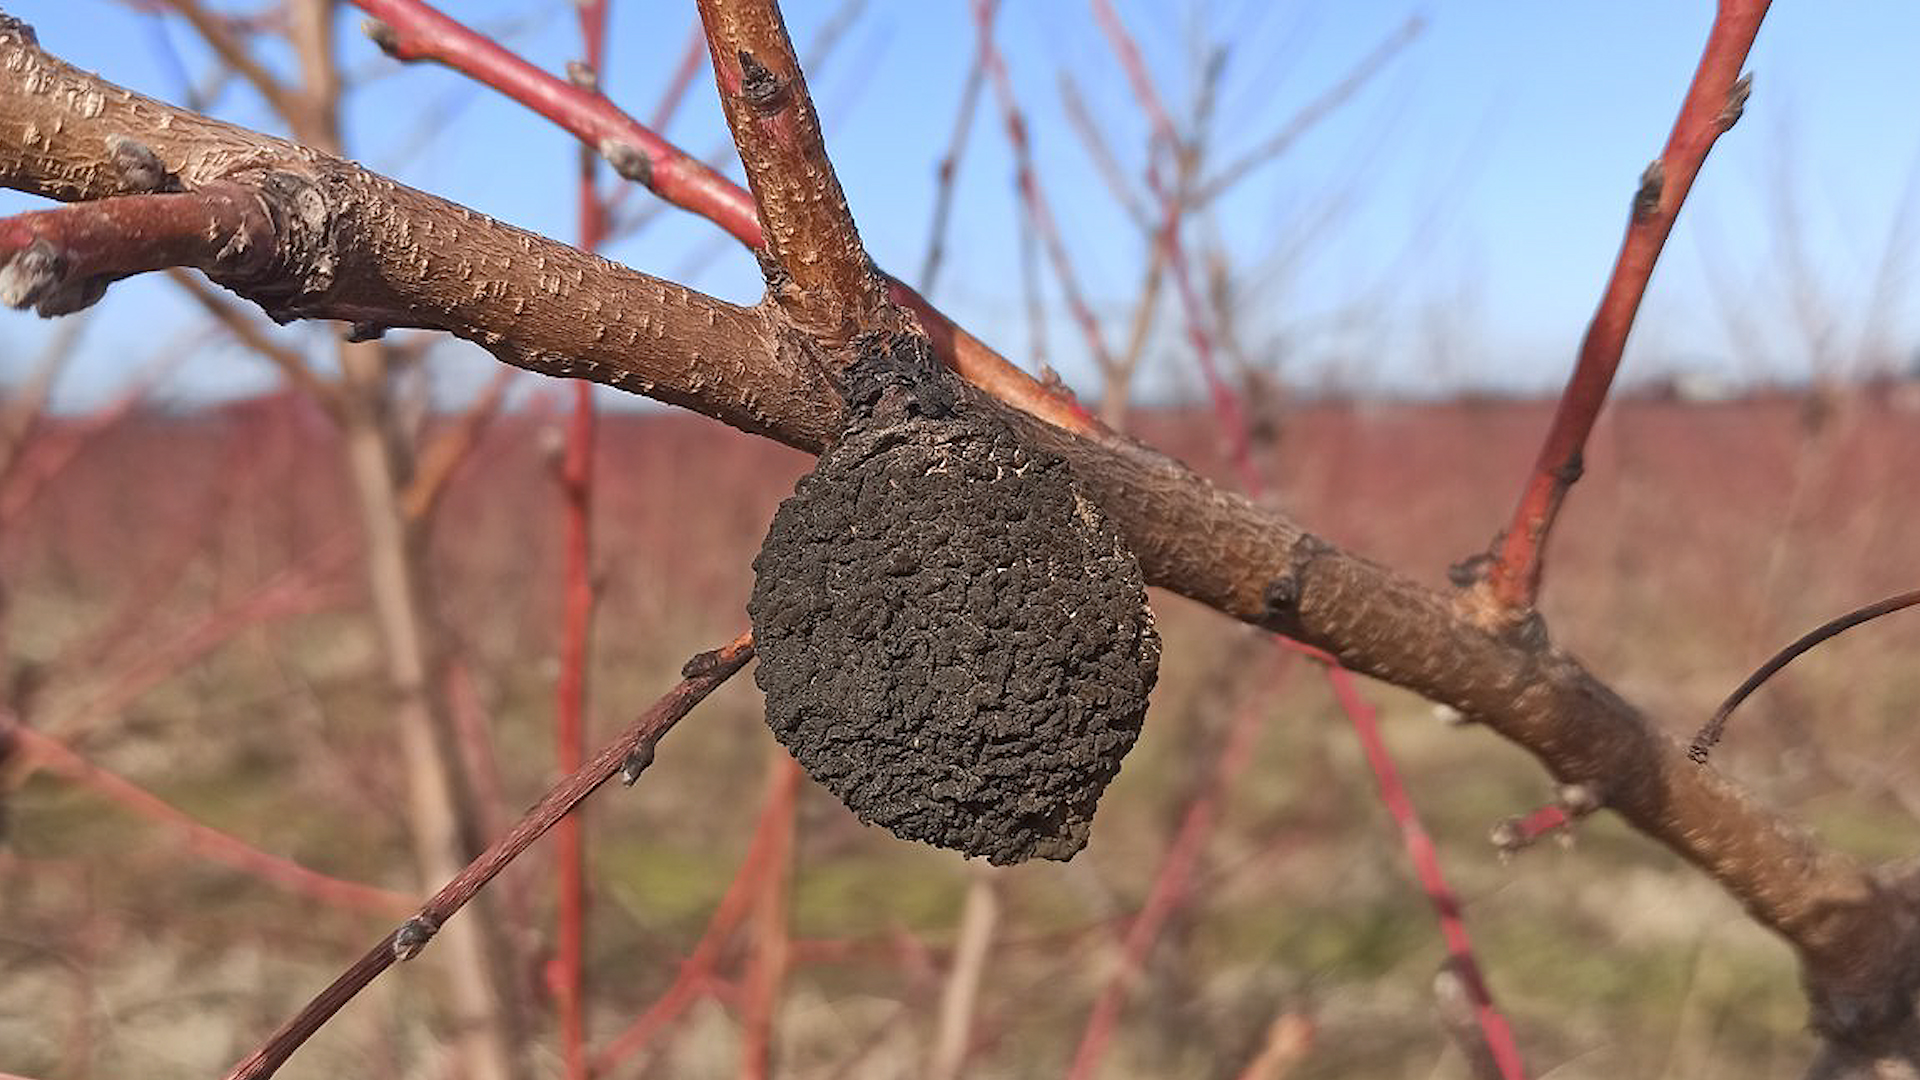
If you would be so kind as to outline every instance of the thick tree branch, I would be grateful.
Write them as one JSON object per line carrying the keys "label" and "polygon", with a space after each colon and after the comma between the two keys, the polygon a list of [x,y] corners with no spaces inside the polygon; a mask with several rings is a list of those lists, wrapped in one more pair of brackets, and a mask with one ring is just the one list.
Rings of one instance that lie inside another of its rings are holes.
{"label": "thick tree branch", "polygon": [[[29,286],[68,260],[55,291],[23,297],[28,302],[83,300],[97,278],[173,264],[198,266],[278,319],[319,318],[356,323],[364,334],[396,326],[445,330],[482,345],[507,362],[549,374],[591,379],[701,411],[745,430],[816,448],[837,431],[837,417],[815,407],[833,395],[809,372],[763,310],[737,307],[502,223],[306,147],[256,134],[153,101],[70,67],[35,48],[19,29],[0,29],[0,185],[85,205],[15,218],[1,235],[46,245],[24,268],[14,259],[3,272]],[[119,166],[136,132],[141,159],[158,161],[183,195],[145,195],[151,181]],[[100,241],[116,223],[128,220],[158,228],[123,230],[123,251]]]}
{"label": "thick tree branch", "polygon": [[[1585,784],[1628,821],[1706,871],[1800,952],[1828,1031],[1854,1032],[1886,1020],[1915,968],[1915,909],[1906,895],[1762,809],[1714,771],[1693,766],[1679,743],[1549,642],[1537,619],[1490,632],[1448,596],[1330,546],[1289,520],[1214,487],[1173,460],[1114,436],[1076,436],[974,391],[979,407],[996,411],[1030,442],[1068,458],[1083,486],[1125,533],[1150,581],[1326,650],[1346,666],[1453,706],[1534,753],[1560,782]],[[71,200],[103,199],[135,190],[113,165],[109,140],[133,132],[189,193],[222,183],[254,186],[275,224],[272,265],[287,276],[277,283],[253,278],[233,285],[280,317],[316,317],[444,329],[487,345],[504,359],[550,373],[595,379],[685,406],[802,448],[816,449],[839,428],[839,399],[798,356],[784,323],[770,310],[733,307],[488,219],[324,155],[152,102],[46,57],[17,22],[0,23],[0,184]]]}

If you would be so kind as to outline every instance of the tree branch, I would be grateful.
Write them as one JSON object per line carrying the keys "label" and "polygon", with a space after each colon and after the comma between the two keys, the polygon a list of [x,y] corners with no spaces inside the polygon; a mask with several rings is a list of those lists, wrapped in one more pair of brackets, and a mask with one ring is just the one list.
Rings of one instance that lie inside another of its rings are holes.
{"label": "tree branch", "polygon": [[871,325],[885,300],[882,285],[868,257],[827,154],[818,119],[801,68],[777,6],[769,0],[700,0],[699,8],[706,31],[721,102],[759,212],[764,245],[763,268],[772,297],[803,332],[830,348],[846,343]]}
{"label": "tree branch", "polygon": [[1771,0],[1721,0],[1703,55],[1662,155],[1645,170],[1634,198],[1623,244],[1536,462],[1508,526],[1493,545],[1494,559],[1485,581],[1489,617],[1497,621],[1520,618],[1531,611],[1541,584],[1544,548],[1566,493],[1583,471],[1583,448],[1604,403],[1656,262],[1694,180],[1713,144],[1740,118],[1750,83],[1739,75]]}
{"label": "tree branch", "polygon": [[[283,317],[319,317],[444,329],[489,346],[504,359],[553,374],[590,378],[659,398],[803,448],[816,449],[839,428],[839,399],[803,361],[773,311],[733,307],[486,218],[321,154],[152,102],[53,60],[38,50],[20,23],[0,22],[0,184],[68,199],[103,199],[129,190],[113,165],[107,139],[134,130],[189,192],[222,182],[255,185],[276,224],[271,267],[283,276],[224,282]],[[1911,900],[1755,804],[1727,780],[1688,761],[1681,745],[1550,642],[1537,618],[1490,631],[1452,598],[1325,543],[1291,520],[1214,487],[1175,461],[1119,437],[1075,435],[969,390],[1033,445],[1067,458],[1084,489],[1120,527],[1150,581],[1327,651],[1348,667],[1449,704],[1532,752],[1560,782],[1587,784],[1603,804],[1714,877],[1761,922],[1794,944],[1819,997],[1869,1002],[1847,1015],[1881,1017],[1914,966],[1916,918]]]}
{"label": "tree branch", "polygon": [[[364,334],[397,326],[444,330],[481,345],[506,362],[552,375],[590,379],[702,411],[736,427],[816,448],[837,431],[837,414],[816,407],[834,396],[778,337],[766,311],[737,307],[518,229],[378,176],[341,159],[158,103],[72,68],[34,47],[21,33],[0,27],[0,185],[85,205],[11,219],[0,238],[17,238],[7,252],[46,246],[24,266],[10,260],[0,276],[21,283],[20,301],[59,307],[97,295],[98,279],[169,264],[200,266],[218,283],[259,304],[273,317],[333,319],[356,324]],[[113,199],[140,192],[112,162],[127,132],[140,132],[140,149],[189,192]],[[120,252],[105,239],[121,224],[126,249]]]}
{"label": "tree branch", "polygon": [[[637,122],[601,95],[589,94],[543,71],[417,0],[351,0],[377,18],[367,29],[379,44],[398,58],[435,60],[497,90],[546,117],[601,153],[625,177],[643,184],[666,201],[712,220],[749,249],[759,251],[763,246],[759,219],[751,195]],[[909,285],[888,276],[886,286],[890,299],[914,312],[942,360],[963,377],[1002,399],[1068,430],[1091,431],[1100,426],[1074,402],[1041,385],[941,313]]]}
{"label": "tree branch", "polygon": [[438,930],[508,864],[617,772],[630,784],[651,761],[655,745],[678,721],[753,658],[751,634],[744,634],[720,649],[698,655],[687,662],[683,680],[632,722],[625,731],[585,764],[550,788],[507,834],[499,838],[439,890],[412,917],[381,940],[255,1051],[228,1072],[226,1080],[260,1080],[273,1074],[297,1048],[364,987],[395,962],[414,958]]}

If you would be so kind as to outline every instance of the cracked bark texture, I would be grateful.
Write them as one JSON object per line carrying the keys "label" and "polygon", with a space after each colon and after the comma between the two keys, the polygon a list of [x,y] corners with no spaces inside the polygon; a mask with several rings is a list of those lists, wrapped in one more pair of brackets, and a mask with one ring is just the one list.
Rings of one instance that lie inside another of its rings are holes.
{"label": "cracked bark texture", "polygon": [[[1603,804],[1713,877],[1758,921],[1786,938],[1801,958],[1817,1031],[1828,1041],[1815,1070],[1822,1076],[1898,1075],[1920,1043],[1912,986],[1916,969],[1916,891],[1910,879],[1869,871],[1758,805],[1718,772],[1691,764],[1681,743],[1553,644],[1538,619],[1491,631],[1461,594],[1437,591],[1321,541],[1292,520],[1218,489],[1171,459],[1117,436],[1075,436],[973,390],[977,407],[996,413],[1031,445],[1063,457],[1136,554],[1148,581],[1327,651],[1346,666],[1453,706],[1531,752],[1560,782],[1586,784]],[[405,187],[328,156],[162,105],[73,70],[39,51],[17,26],[0,30],[0,184],[75,202],[130,193],[124,171],[112,167],[110,139],[133,131],[186,189],[225,181],[254,184],[281,212],[317,204],[325,227],[284,230],[269,269],[224,283],[277,315],[442,329],[485,345],[504,360],[553,374],[589,378],[685,407],[816,453],[842,428],[843,409],[816,360],[825,346],[773,304],[741,309],[596,258]]]}

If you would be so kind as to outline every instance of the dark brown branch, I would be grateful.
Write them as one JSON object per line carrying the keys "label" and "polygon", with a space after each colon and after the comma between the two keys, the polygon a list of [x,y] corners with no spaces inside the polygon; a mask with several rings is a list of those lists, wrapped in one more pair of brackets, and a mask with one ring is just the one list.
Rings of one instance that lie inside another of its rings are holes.
{"label": "dark brown branch", "polygon": [[818,119],[803,74],[777,5],[769,0],[700,0],[699,8],[706,31],[721,102],[761,218],[769,293],[802,332],[829,347],[846,343],[870,324],[885,302],[884,287],[866,253],[827,154]]}
{"label": "dark brown branch", "polygon": [[414,958],[448,920],[514,859],[616,773],[630,785],[651,762],[657,741],[711,692],[735,674],[754,656],[751,635],[744,634],[720,649],[698,655],[687,662],[684,680],[662,697],[582,767],[552,787],[508,833],[498,839],[434,895],[412,917],[382,939],[256,1050],[227,1073],[227,1080],[259,1080],[270,1075],[329,1018],[396,961]]}

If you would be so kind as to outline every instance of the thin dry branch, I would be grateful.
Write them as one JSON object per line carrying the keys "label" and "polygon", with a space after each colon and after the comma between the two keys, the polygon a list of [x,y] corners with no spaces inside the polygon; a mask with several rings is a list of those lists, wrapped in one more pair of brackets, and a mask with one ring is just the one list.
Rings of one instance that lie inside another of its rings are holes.
{"label": "thin dry branch", "polygon": [[1010,73],[994,41],[992,17],[995,5],[986,0],[973,0],[972,7],[978,40],[979,60],[993,85],[1015,160],[1016,183],[1027,218],[1041,241],[1064,297],[1098,366],[1105,372],[1116,366],[1098,319],[1085,297],[1071,259],[1033,167],[1028,126],[1013,89]]}
{"label": "thin dry branch", "polygon": [[1775,674],[1801,655],[1849,629],[1889,614],[1920,604],[1920,590],[1904,593],[1867,605],[1829,621],[1803,635],[1778,652],[1753,673],[1718,706],[1712,716],[1696,735],[1689,748],[1689,756],[1699,764],[1706,764],[1710,751],[1721,739],[1732,712],[1749,696]]}
{"label": "thin dry branch", "polygon": [[191,851],[275,886],[342,909],[385,916],[402,915],[414,907],[415,898],[386,889],[334,877],[269,852],[195,818],[123,776],[94,763],[55,737],[17,723],[9,714],[0,711],[0,744],[15,744],[30,762],[83,786],[177,833]]}
{"label": "thin dry branch", "polygon": [[682,681],[650,707],[584,765],[549,789],[508,833],[498,839],[437,892],[408,920],[385,936],[343,974],[226,1075],[228,1080],[260,1080],[273,1074],[301,1044],[371,981],[395,962],[416,957],[442,926],[515,858],[616,773],[630,785],[651,762],[658,740],[710,693],[742,668],[754,655],[751,634],[743,634],[725,647],[697,655],[687,662]]}
{"label": "thin dry branch", "polygon": [[1343,77],[1290,117],[1279,129],[1241,157],[1198,186],[1192,198],[1196,207],[1209,204],[1263,165],[1283,155],[1303,136],[1350,99],[1423,32],[1426,20],[1415,14],[1389,34]]}

